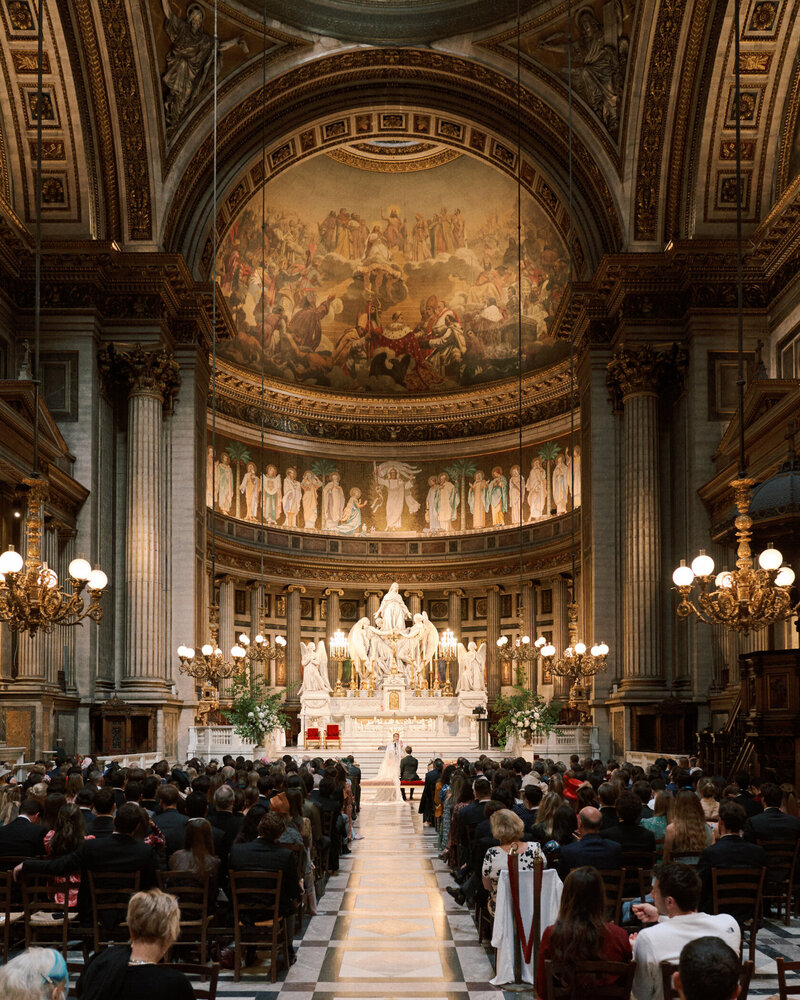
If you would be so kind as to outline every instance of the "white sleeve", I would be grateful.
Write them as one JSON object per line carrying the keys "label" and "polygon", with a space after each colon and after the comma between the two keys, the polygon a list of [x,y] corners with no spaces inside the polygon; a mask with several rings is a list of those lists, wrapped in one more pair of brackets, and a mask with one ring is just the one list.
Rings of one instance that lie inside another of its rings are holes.
{"label": "white sleeve", "polygon": [[634,944],[633,953],[633,959],[636,963],[636,969],[633,982],[632,993],[634,1000],[654,1000],[662,995],[660,965],[656,960],[647,941],[646,931],[640,931]]}

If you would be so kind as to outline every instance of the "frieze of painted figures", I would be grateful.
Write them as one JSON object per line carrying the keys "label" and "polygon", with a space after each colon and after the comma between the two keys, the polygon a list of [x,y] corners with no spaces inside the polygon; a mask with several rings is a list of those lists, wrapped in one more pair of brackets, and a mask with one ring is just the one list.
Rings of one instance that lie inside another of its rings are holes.
{"label": "frieze of painted figures", "polygon": [[290,456],[274,455],[275,461],[264,464],[241,442],[231,441],[215,456],[210,445],[207,452],[207,503],[226,515],[265,525],[344,535],[400,533],[426,536],[471,531],[489,531],[562,515],[581,502],[581,447],[550,441],[523,451],[523,464],[500,464],[497,455],[484,456],[485,468],[478,467],[480,460],[458,459],[446,464],[392,460],[377,462],[334,462],[326,458],[299,463]]}

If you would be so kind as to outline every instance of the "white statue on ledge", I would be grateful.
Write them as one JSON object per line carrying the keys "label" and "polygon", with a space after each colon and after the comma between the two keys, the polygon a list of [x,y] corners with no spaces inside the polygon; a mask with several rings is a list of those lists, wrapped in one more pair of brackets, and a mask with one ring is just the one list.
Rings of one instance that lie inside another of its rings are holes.
{"label": "white statue on ledge", "polygon": [[469,692],[485,692],[485,678],[486,644],[482,642],[479,648],[474,641],[470,640],[466,648],[462,642],[458,644],[459,677],[456,689],[457,694]]}
{"label": "white statue on ledge", "polygon": [[327,667],[328,659],[324,643],[321,639],[315,647],[314,641],[300,642],[301,654],[301,663],[303,670],[302,682],[298,694],[307,694],[332,691],[328,676]]}
{"label": "white statue on ledge", "polygon": [[412,619],[411,613],[405,604],[399,592],[399,584],[395,581],[383,597],[380,605],[374,617],[376,624],[382,632],[389,633],[395,632],[400,633],[405,630],[405,622]]}

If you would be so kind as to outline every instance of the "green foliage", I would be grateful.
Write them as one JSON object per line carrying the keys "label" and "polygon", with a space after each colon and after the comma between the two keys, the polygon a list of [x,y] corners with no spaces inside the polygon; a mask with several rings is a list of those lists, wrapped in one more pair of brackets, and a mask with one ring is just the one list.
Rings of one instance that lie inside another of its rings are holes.
{"label": "green foliage", "polygon": [[457,481],[462,477],[469,477],[475,474],[477,467],[474,461],[470,459],[460,459],[452,461],[445,469],[453,482]]}
{"label": "green foliage", "polygon": [[233,725],[237,734],[246,741],[261,744],[274,730],[285,729],[288,725],[288,720],[282,709],[281,695],[277,693],[267,693],[264,680],[260,677],[252,678],[248,672],[232,677],[234,695],[232,708],[224,713],[228,722]]}
{"label": "green foliage", "polygon": [[332,474],[338,471],[337,463],[327,459],[317,459],[312,463],[311,470],[318,478],[324,482]]}
{"label": "green foliage", "polygon": [[544,462],[554,462],[561,449],[557,442],[553,441],[544,443],[537,454],[542,460]]}
{"label": "green foliage", "polygon": [[542,697],[520,686],[515,686],[513,695],[501,695],[496,698],[492,706],[497,717],[492,729],[499,743],[505,745],[509,737],[516,733],[529,732],[534,735],[542,735],[554,732],[558,733],[558,706],[553,703],[549,707]]}
{"label": "green foliage", "polygon": [[248,448],[241,442],[230,442],[225,450],[230,457],[233,464],[239,463],[246,464],[252,460]]}

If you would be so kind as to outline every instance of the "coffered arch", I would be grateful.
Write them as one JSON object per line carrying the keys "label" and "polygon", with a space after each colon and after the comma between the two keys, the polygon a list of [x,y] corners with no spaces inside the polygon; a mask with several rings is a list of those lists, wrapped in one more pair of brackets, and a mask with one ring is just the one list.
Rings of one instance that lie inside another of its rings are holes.
{"label": "coffered arch", "polygon": [[[312,154],[326,145],[339,145],[352,136],[335,137],[328,144],[317,125],[356,112],[369,114],[390,108],[408,108],[412,125],[415,109],[435,121],[451,118],[464,125],[460,134],[438,134],[436,141],[490,159],[500,146],[506,152],[493,156],[497,168],[515,173],[518,135],[521,122],[522,178],[534,190],[540,176],[555,198],[553,211],[563,216],[568,158],[567,124],[559,114],[538,96],[523,88],[518,111],[516,83],[495,71],[455,57],[416,50],[381,49],[342,53],[302,66],[255,90],[219,120],[218,131],[218,188],[220,206],[245,171],[259,158],[264,144],[271,168],[282,168],[286,160]],[[177,184],[168,209],[162,239],[165,248],[182,250],[198,273],[202,273],[211,207],[212,139],[209,134],[195,152]],[[587,145],[575,135],[575,216],[585,243],[584,253],[591,269],[603,254],[620,249],[623,233],[617,197]],[[302,134],[316,129],[316,145],[304,151],[300,145]],[[474,132],[484,136],[484,148],[470,147]],[[289,145],[288,157],[275,161],[276,154]],[[413,128],[403,134],[425,137]]]}

